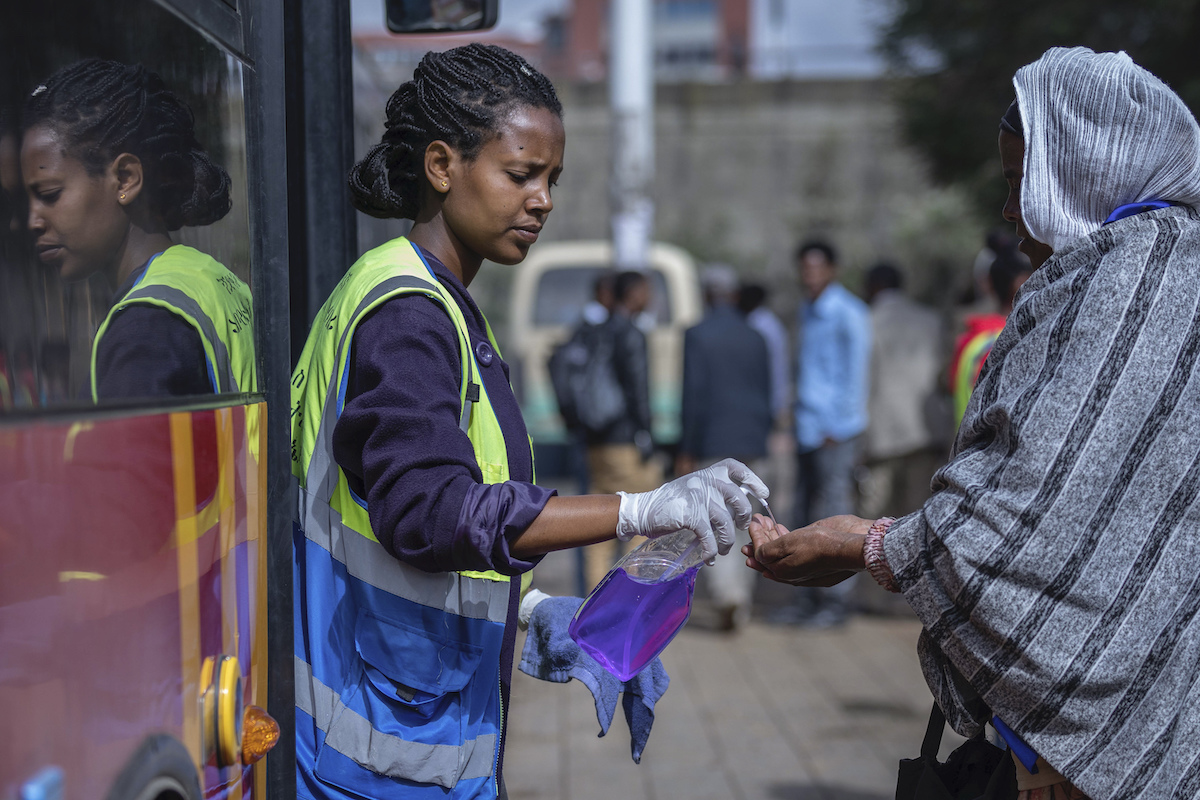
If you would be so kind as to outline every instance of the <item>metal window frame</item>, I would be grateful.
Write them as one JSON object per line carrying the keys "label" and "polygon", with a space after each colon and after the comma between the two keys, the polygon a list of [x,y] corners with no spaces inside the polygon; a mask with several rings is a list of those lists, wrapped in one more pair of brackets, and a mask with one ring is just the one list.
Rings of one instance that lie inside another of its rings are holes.
{"label": "metal window frame", "polygon": [[248,57],[245,81],[247,132],[251,249],[254,268],[254,310],[257,322],[256,341],[262,386],[268,403],[268,589],[268,663],[272,665],[267,690],[268,712],[279,722],[283,734],[267,760],[268,797],[296,797],[295,745],[292,604],[292,527],[297,499],[290,465],[290,347],[289,267],[287,155],[280,143],[287,140],[285,50],[285,0],[256,0],[242,3],[243,40]]}

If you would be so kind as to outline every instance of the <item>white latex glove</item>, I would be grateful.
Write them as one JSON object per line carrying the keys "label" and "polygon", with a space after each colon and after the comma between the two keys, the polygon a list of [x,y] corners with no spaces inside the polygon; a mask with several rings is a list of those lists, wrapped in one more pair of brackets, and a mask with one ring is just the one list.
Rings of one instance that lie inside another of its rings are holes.
{"label": "white latex glove", "polygon": [[527,630],[534,608],[542,601],[551,597],[551,596],[535,588],[531,588],[525,595],[520,603],[518,617],[518,625],[521,630]]}
{"label": "white latex glove", "polygon": [[734,459],[726,459],[710,467],[678,478],[654,490],[643,493],[617,492],[621,496],[617,535],[624,542],[636,535],[654,538],[686,529],[694,531],[700,541],[704,560],[711,564],[717,554],[725,555],[734,545],[736,529],[747,529],[751,515],[751,505],[740,485],[760,499],[768,498],[769,491],[763,482],[745,465]]}

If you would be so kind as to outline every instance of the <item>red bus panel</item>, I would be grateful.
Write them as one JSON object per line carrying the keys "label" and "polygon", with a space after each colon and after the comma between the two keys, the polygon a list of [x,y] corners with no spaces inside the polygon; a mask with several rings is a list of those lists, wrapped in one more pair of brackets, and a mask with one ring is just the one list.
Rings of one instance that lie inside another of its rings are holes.
{"label": "red bus panel", "polygon": [[265,764],[219,766],[221,741],[213,703],[205,703],[205,660],[232,656],[241,675],[239,705],[266,705],[266,475],[257,455],[265,450],[265,403],[195,412],[0,426],[0,729],[0,798],[19,797],[34,786],[67,800],[104,798],[120,779],[131,786],[173,758],[174,770],[185,752],[204,797],[265,797]]}

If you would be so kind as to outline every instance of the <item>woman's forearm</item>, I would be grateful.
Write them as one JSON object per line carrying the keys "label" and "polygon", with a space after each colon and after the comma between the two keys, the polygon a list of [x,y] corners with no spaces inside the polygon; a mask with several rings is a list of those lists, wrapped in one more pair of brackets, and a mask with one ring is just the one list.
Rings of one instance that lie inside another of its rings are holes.
{"label": "woman's forearm", "polygon": [[616,495],[585,495],[565,497],[558,496],[550,498],[542,511],[522,534],[510,541],[510,550],[517,558],[527,558],[558,550],[602,542],[616,538],[616,534],[620,497]]}

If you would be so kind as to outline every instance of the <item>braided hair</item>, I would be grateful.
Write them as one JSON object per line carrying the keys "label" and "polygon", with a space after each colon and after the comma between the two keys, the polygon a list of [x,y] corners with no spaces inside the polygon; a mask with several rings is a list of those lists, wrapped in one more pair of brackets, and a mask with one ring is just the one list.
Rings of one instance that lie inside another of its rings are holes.
{"label": "braided hair", "polygon": [[24,129],[47,125],[64,137],[70,154],[81,161],[90,174],[100,174],[121,152],[137,156],[144,169],[144,185],[150,207],[161,216],[169,232],[184,226],[206,226],[224,217],[231,207],[229,175],[204,152],[195,135],[193,114],[188,106],[167,88],[160,76],[142,66],[91,58],[65,66],[33,91],[25,106]]}
{"label": "braided hair", "polygon": [[410,80],[400,86],[386,104],[386,129],[381,141],[348,173],[353,206],[372,217],[414,219],[418,213],[424,177],[424,153],[431,142],[442,139],[469,160],[477,156],[484,143],[497,134],[500,123],[515,107],[527,106],[548,109],[561,118],[562,106],[550,81],[519,55],[495,45],[474,43],[447,51],[426,53]]}

